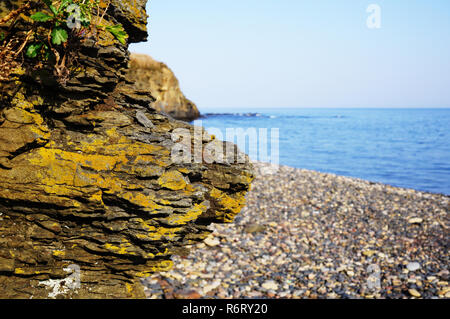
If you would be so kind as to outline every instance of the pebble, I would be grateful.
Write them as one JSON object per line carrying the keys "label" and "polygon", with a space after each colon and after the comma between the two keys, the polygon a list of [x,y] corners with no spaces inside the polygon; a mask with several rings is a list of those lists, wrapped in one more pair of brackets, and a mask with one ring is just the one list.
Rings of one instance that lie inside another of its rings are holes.
{"label": "pebble", "polygon": [[407,264],[407,269],[412,272],[420,269],[421,267],[421,265],[417,262],[411,262]]}
{"label": "pebble", "polygon": [[175,299],[197,299],[201,298],[201,296],[197,291],[193,290],[178,290],[174,292],[173,295]]}
{"label": "pebble", "polygon": [[278,289],[278,285],[275,281],[271,280],[264,282],[262,285],[263,288],[267,290],[276,290]]}
{"label": "pebble", "polygon": [[214,247],[220,245],[220,241],[219,240],[215,238],[207,237],[204,241],[204,242],[207,246]]}
{"label": "pebble", "polygon": [[415,289],[409,289],[408,291],[411,296],[419,298],[420,296],[421,298],[421,294]]}
{"label": "pebble", "polygon": [[420,224],[424,221],[423,220],[422,218],[419,218],[415,217],[417,218],[412,218],[407,221],[411,224]]}
{"label": "pebble", "polygon": [[216,280],[211,283],[212,284],[206,285],[203,289],[203,294],[206,294],[215,289],[219,287],[221,283],[221,281],[220,280]]}
{"label": "pebble", "polygon": [[372,250],[365,250],[367,251],[363,251],[363,255],[369,257],[370,257],[377,253],[376,251]]}
{"label": "pebble", "polygon": [[255,224],[250,224],[244,228],[244,231],[247,233],[257,233],[262,232],[267,228],[263,225]]}

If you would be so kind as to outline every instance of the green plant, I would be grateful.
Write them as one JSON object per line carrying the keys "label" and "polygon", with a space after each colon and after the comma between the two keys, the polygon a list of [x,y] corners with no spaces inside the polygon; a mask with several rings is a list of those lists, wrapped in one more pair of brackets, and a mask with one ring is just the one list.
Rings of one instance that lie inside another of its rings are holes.
{"label": "green plant", "polygon": [[[110,26],[106,26],[99,23],[103,18],[103,16],[95,21],[92,16],[92,12],[95,8],[99,9],[99,0],[64,0],[60,1],[48,0],[42,0],[48,8],[49,12],[39,11],[31,15],[31,19],[45,27],[50,29],[48,40],[51,40],[51,45],[63,45],[67,43],[70,33],[79,37],[82,35],[86,36],[93,33],[98,30],[105,30],[111,33],[120,43],[125,44],[128,36],[121,24]],[[45,52],[49,50],[51,46],[45,44],[42,39],[30,45],[27,51],[27,56],[34,59],[42,50]]]}
{"label": "green plant", "polygon": [[87,38],[95,36],[98,38],[99,32],[108,32],[121,43],[125,45],[128,35],[121,24],[112,25],[106,25],[102,24],[104,16],[109,8],[110,2],[108,4],[102,15],[100,15],[100,0],[40,0],[45,4],[44,9],[33,14],[29,17],[34,21],[34,35],[25,52],[26,57],[33,59],[37,58],[45,63],[49,62],[53,65],[55,74],[60,82],[64,83],[67,79],[70,73],[67,65],[73,65],[73,60],[76,59],[75,54],[82,41]]}
{"label": "green plant", "polygon": [[[84,40],[91,39],[98,41],[102,32],[109,33],[122,44],[126,44],[128,36],[121,24],[109,25],[103,21],[111,2],[107,0],[41,0],[37,1],[28,1],[22,6],[0,19],[0,46],[0,81],[8,81],[11,73],[14,69],[23,64],[24,59],[20,57],[23,51],[27,58],[37,62],[26,64],[34,70],[41,69],[52,70],[56,78],[62,85],[66,82],[72,72],[78,69],[78,53]],[[20,16],[24,16],[33,22],[32,27],[27,32],[10,32]],[[32,14],[28,13],[37,9],[39,11]]]}

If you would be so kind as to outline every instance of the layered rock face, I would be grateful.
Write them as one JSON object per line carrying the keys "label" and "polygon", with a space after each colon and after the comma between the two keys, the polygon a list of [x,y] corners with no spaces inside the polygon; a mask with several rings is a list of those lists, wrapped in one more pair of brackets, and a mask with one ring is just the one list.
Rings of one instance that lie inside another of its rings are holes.
{"label": "layered rock face", "polygon": [[[50,72],[33,70],[32,62],[20,55],[14,56],[8,78],[0,81],[0,297],[5,298],[119,298],[144,297],[139,277],[171,268],[171,254],[187,254],[186,246],[204,239],[210,232],[207,227],[212,222],[231,222],[243,206],[253,175],[248,159],[233,145],[217,141],[202,130],[157,112],[156,99],[145,91],[138,90],[128,78],[129,53],[126,45],[122,45],[109,34],[101,33],[98,39],[83,40],[77,59],[77,70],[63,83],[58,83]],[[108,10],[104,17],[105,23],[121,23],[130,36],[129,42],[143,41],[147,37],[145,0],[112,0],[109,6],[102,0],[101,5]],[[0,31],[6,30],[8,36],[27,32],[30,23],[26,16],[34,12],[33,8],[28,12],[24,12],[11,24],[0,25]],[[27,2],[8,0],[0,5],[0,20]],[[227,150],[224,161],[211,152],[203,152],[213,144],[216,150]]]}
{"label": "layered rock face", "polygon": [[156,100],[153,105],[158,111],[162,111],[170,115],[176,119],[190,121],[197,119],[201,115],[194,103],[185,97],[180,88],[178,80],[172,71],[166,64],[156,61],[147,55],[132,53],[131,55],[130,66],[127,78],[135,83],[135,87],[142,90],[148,90]]}

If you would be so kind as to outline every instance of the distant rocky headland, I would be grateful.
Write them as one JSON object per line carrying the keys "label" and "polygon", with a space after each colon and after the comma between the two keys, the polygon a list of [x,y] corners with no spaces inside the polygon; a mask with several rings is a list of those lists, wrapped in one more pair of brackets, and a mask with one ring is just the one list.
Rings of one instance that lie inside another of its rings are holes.
{"label": "distant rocky headland", "polygon": [[127,78],[134,82],[135,87],[141,90],[148,90],[156,100],[152,105],[156,110],[164,112],[179,120],[191,121],[197,119],[201,114],[194,103],[185,97],[180,88],[179,82],[172,70],[164,63],[156,61],[148,55],[142,54],[132,53],[130,57],[130,66],[127,74]]}

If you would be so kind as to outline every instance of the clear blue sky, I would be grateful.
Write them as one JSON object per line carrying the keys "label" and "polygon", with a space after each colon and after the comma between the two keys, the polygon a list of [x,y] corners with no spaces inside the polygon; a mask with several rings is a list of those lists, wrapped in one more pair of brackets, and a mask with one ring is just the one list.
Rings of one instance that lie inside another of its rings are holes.
{"label": "clear blue sky", "polygon": [[[149,21],[149,42],[131,45],[131,51],[149,54],[156,59],[167,63],[179,79],[183,93],[198,105],[201,111],[227,108],[308,107],[450,107],[450,0],[307,0],[150,0],[148,5]],[[381,29],[367,29],[366,21],[369,15],[366,10],[370,4],[378,4],[381,8]]]}

